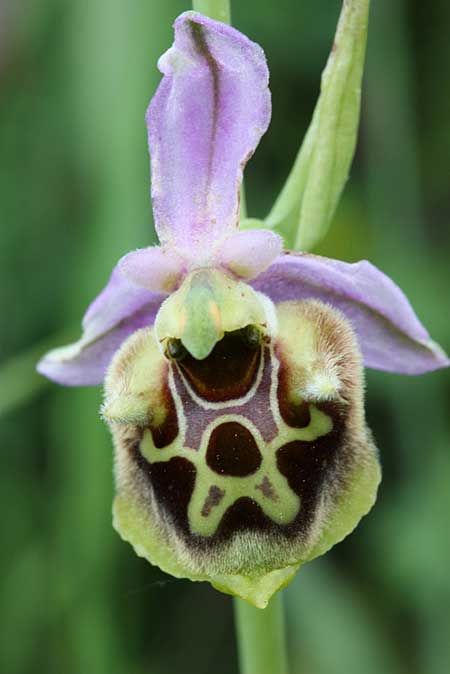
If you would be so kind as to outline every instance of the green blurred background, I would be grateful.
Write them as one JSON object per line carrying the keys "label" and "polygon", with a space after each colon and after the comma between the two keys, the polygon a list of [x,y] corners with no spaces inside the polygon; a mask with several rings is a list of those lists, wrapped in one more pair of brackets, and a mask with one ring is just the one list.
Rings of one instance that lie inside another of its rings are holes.
{"label": "green blurred background", "polygon": [[[201,584],[173,580],[134,555],[111,528],[112,458],[110,438],[97,413],[102,391],[64,389],[45,381],[33,372],[36,359],[49,346],[78,338],[81,313],[104,284],[119,255],[153,241],[144,111],[158,81],[156,59],[171,43],[171,23],[189,4],[181,0],[5,0],[0,0],[0,212],[1,242],[0,493],[2,518],[0,668],[9,674],[192,674],[236,674],[237,666],[230,599]],[[324,558],[304,568],[286,593],[292,674],[440,674],[450,670],[450,516],[449,379],[444,372],[414,378],[367,372],[367,414],[381,451],[385,475],[377,506],[352,535]],[[368,258],[392,276],[407,293],[436,340],[449,349],[450,93],[450,3],[415,0],[378,0],[373,2],[360,141],[350,180],[330,233],[318,252],[348,260]],[[273,122],[246,174],[249,214],[263,217],[281,186],[311,114],[340,7],[339,0],[249,0],[232,5],[234,24],[265,47],[271,71]]]}

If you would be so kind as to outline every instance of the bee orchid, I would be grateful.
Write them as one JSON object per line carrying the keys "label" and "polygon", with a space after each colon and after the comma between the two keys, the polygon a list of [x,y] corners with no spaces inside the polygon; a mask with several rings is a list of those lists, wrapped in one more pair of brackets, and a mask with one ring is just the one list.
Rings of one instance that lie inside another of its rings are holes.
{"label": "bee orchid", "polygon": [[430,338],[402,291],[370,262],[347,263],[310,254],[284,251],[282,238],[271,229],[239,229],[239,196],[243,169],[268,126],[271,113],[268,70],[262,49],[235,29],[190,11],[176,19],[174,44],[158,61],[163,77],[147,113],[154,219],[160,245],[131,252],[119,261],[107,285],[85,313],[81,340],[48,353],[38,365],[39,372],[64,385],[94,385],[106,382],[102,413],[114,437],[117,493],[114,506],[114,523],[121,536],[133,545],[137,553],[173,576],[209,582],[262,608],[279,588],[287,584],[302,564],[323,553],[350,533],[374,503],[381,474],[375,445],[364,416],[364,367],[415,375],[449,365],[447,357]]}

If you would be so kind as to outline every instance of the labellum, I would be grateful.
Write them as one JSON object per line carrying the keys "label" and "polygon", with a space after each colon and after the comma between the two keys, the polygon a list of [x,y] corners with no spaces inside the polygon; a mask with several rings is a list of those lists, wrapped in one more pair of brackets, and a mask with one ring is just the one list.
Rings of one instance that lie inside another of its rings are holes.
{"label": "labellum", "polygon": [[[223,589],[239,592],[239,586],[247,586],[244,596],[259,605],[265,604],[274,582],[284,584],[302,561],[315,557],[351,530],[372,505],[380,477],[376,451],[364,419],[362,362],[355,335],[341,313],[319,301],[287,301],[274,306],[268,298],[251,290],[247,292],[245,312],[233,310],[242,302],[242,283],[221,272],[193,272],[162,308],[155,327],[142,328],[127,339],[114,358],[106,377],[104,416],[111,428],[115,445],[118,494],[115,505],[115,523],[122,536],[130,541],[139,552],[170,572],[198,579],[207,578]],[[208,294],[208,301],[197,305],[191,296]],[[196,358],[191,352],[199,351],[203,358]]]}

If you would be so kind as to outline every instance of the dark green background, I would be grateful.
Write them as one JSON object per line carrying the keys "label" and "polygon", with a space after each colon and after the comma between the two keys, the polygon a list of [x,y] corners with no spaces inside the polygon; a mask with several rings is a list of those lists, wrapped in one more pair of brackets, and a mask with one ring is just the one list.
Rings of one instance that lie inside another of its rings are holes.
{"label": "dark green background", "polygon": [[[234,674],[237,670],[230,599],[201,584],[173,580],[134,555],[111,528],[111,442],[98,414],[101,390],[67,390],[44,381],[33,371],[35,359],[49,346],[78,338],[81,313],[104,284],[119,255],[153,241],[144,111],[158,81],[156,59],[171,43],[171,22],[189,4],[180,0],[5,0],[0,4],[0,209],[1,245],[0,284],[1,330],[0,403],[1,424],[0,485],[2,535],[0,635],[2,670],[11,674]],[[385,477],[376,507],[352,536],[322,559],[304,568],[286,593],[293,674],[441,674],[450,668],[450,532],[449,378],[444,371],[416,378],[367,372],[367,414],[381,451]],[[319,252],[351,261],[366,257],[390,274],[406,292],[435,339],[450,347],[449,302],[450,48],[450,3],[440,2],[377,0],[373,6],[360,141],[350,180],[331,231]],[[250,215],[263,216],[280,188],[312,112],[340,5],[339,0],[247,0],[233,4],[234,24],[265,47],[271,71],[274,122],[246,172]]]}

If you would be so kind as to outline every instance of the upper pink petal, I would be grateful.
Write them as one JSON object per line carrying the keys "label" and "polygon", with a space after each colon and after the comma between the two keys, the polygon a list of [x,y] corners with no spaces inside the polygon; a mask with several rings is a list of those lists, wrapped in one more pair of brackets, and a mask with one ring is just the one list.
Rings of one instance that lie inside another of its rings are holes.
{"label": "upper pink petal", "polygon": [[448,366],[450,361],[440,347],[434,342],[416,315],[405,295],[391,279],[367,261],[351,264],[310,254],[286,254],[279,257],[269,269],[252,282],[253,287],[265,293],[276,303],[286,300],[314,298],[331,304],[342,311],[351,322],[359,338],[361,348],[366,366],[376,369],[409,374],[418,374]]}
{"label": "upper pink petal", "polygon": [[181,256],[173,250],[156,246],[133,251],[124,256],[119,262],[119,270],[125,276],[134,284],[153,291],[169,293],[173,290],[186,272],[185,264]]}
{"label": "upper pink petal", "polygon": [[153,206],[156,228],[162,244],[170,243],[194,256],[196,252],[203,253],[212,243],[237,228],[239,212],[239,189],[244,165],[255,149],[270,120],[271,109],[266,60],[261,48],[235,29],[193,12],[186,12],[175,21],[175,43],[161,58],[158,65],[164,76],[148,109],[147,118],[151,162]]}
{"label": "upper pink petal", "polygon": [[271,230],[256,230],[238,231],[222,242],[218,248],[217,257],[217,263],[225,267],[241,278],[250,279],[265,271],[280,254],[283,247],[282,239]]}

